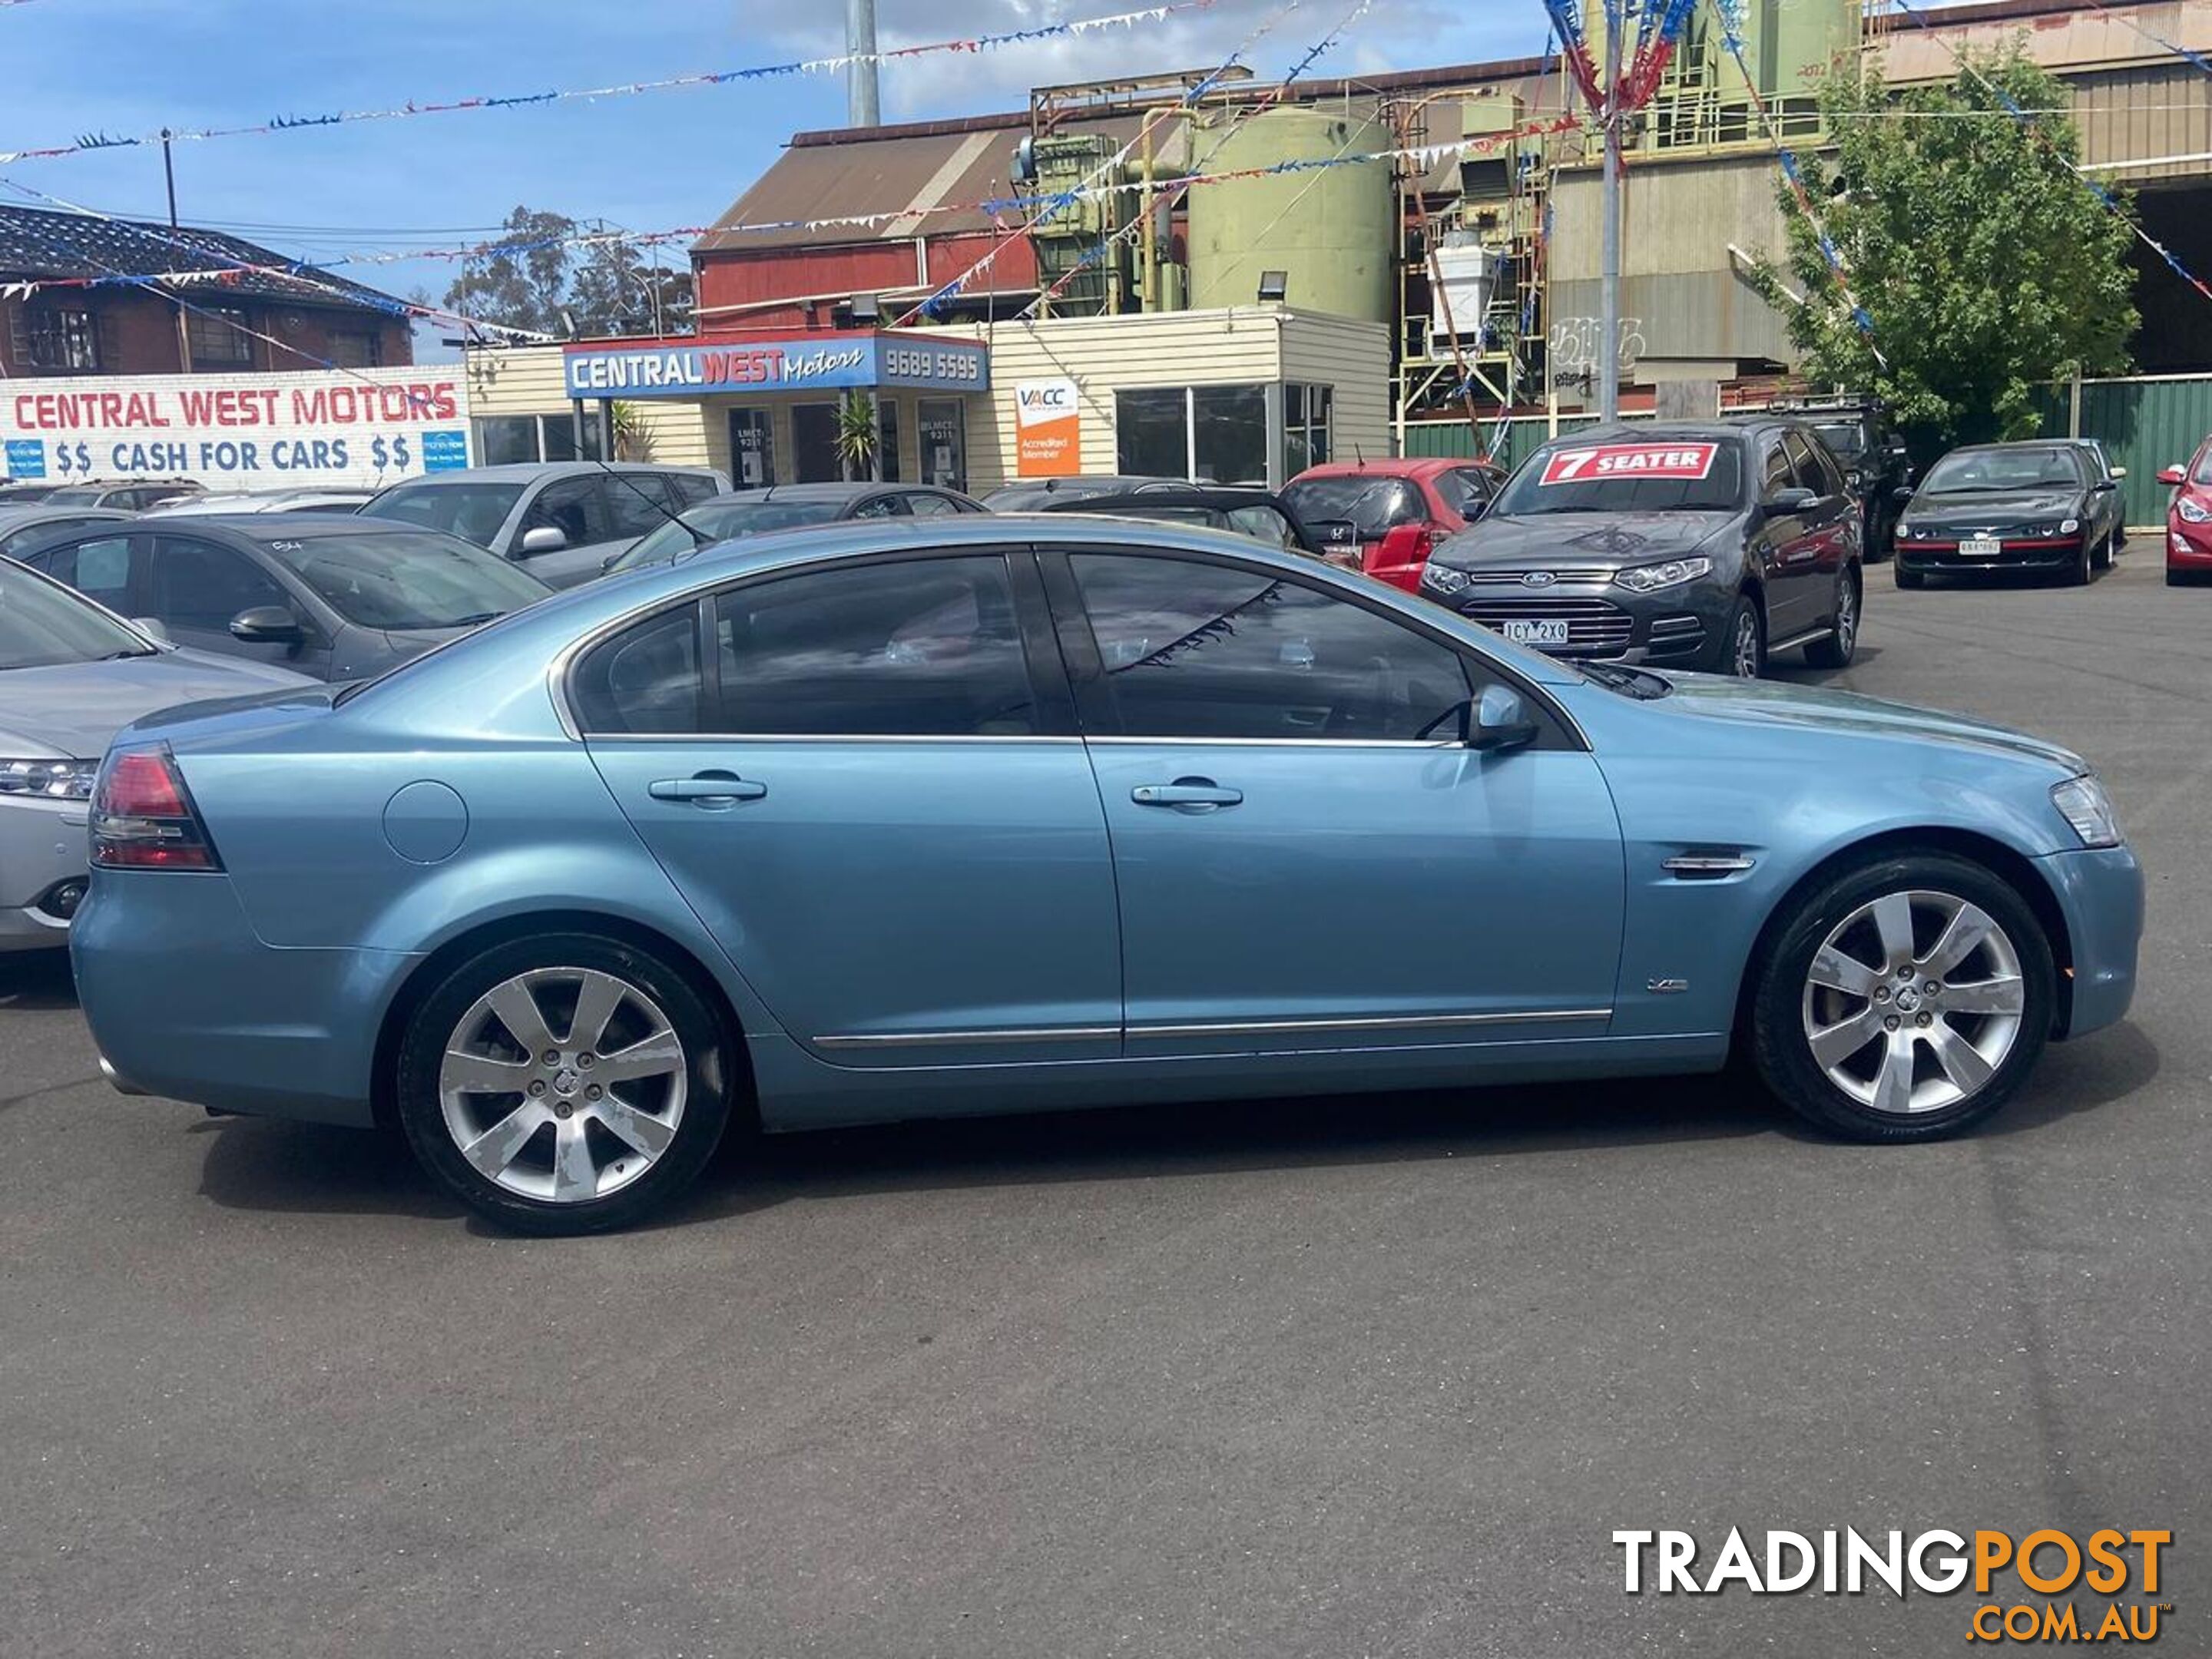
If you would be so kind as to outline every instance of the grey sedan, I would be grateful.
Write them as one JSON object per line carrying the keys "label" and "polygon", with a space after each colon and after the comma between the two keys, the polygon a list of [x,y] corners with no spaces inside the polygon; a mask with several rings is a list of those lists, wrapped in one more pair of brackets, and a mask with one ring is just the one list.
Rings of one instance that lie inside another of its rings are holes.
{"label": "grey sedan", "polygon": [[86,885],[87,818],[94,773],[109,741],[121,727],[149,713],[176,704],[312,685],[310,681],[282,669],[219,658],[159,642],[100,606],[4,558],[0,558],[0,951],[60,946]]}
{"label": "grey sedan", "polygon": [[456,537],[434,530],[346,515],[305,513],[142,519],[40,543],[22,561],[125,616],[154,623],[177,642],[224,655],[244,656],[329,681],[368,678],[477,626],[545,597],[551,591],[527,573]]}

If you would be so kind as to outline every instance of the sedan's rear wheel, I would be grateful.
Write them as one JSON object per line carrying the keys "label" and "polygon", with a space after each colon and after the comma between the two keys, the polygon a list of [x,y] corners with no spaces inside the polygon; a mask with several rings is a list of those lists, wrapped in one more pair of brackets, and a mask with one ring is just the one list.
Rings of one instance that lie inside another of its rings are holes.
{"label": "sedan's rear wheel", "polygon": [[399,1116],[418,1158],[464,1203],[507,1226],[539,1233],[587,1233],[626,1225],[665,1203],[695,1177],[719,1140],[727,1117],[726,1039],[715,1018],[684,976],[652,953],[613,939],[563,933],[495,945],[447,975],[417,1008],[401,1048],[397,1094]]}
{"label": "sedan's rear wheel", "polygon": [[1753,1009],[1753,1050],[1766,1084],[1796,1111],[1823,1127],[1858,1139],[1892,1141],[1929,1139],[1959,1131],[1995,1112],[2022,1084],[2044,1046],[2052,1023],[2054,972],[2050,946],[2031,909],[2014,889],[1984,867],[1943,854],[1890,858],[1845,873],[1799,905],[1762,961]]}

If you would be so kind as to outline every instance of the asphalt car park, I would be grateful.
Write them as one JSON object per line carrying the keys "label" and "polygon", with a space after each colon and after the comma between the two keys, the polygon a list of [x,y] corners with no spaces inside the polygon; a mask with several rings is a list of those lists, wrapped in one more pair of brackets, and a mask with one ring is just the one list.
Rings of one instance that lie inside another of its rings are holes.
{"label": "asphalt car park", "polygon": [[1921,1654],[1964,1639],[1969,1597],[1624,1595],[1615,1528],[2168,1528],[2168,1643],[2191,1652],[2212,1610],[2203,1469],[2212,1456],[2203,1215],[2212,1034],[2200,1012],[2212,902],[2198,867],[2212,792],[2202,609],[2143,555],[2078,590],[2000,584],[1873,591],[1852,667],[1775,672],[2018,725],[2077,749],[2104,772],[2150,884],[2140,990],[2123,1026],[2050,1051],[2022,1095],[1972,1138],[1911,1148],[1857,1147],[1802,1132],[1751,1085],[1708,1079],[1133,1110],[735,1141],[665,1224],[601,1240],[530,1242],[467,1223],[395,1145],[356,1133],[228,1118],[108,1091],[58,963],[0,959],[0,1653],[872,1653]]}

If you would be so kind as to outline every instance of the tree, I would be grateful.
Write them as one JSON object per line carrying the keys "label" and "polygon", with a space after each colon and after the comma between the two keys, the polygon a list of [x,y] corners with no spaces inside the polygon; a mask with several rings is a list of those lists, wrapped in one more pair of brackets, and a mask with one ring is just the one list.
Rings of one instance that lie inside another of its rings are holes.
{"label": "tree", "polygon": [[646,264],[635,244],[622,237],[577,246],[585,231],[568,216],[519,206],[508,216],[493,252],[471,259],[446,295],[444,308],[481,320],[558,337],[592,337],[692,331],[692,283],[690,269],[664,270]]}
{"label": "tree", "polygon": [[875,475],[880,427],[878,412],[872,393],[854,390],[846,392],[836,406],[834,446],[848,481],[871,480]]}
{"label": "tree", "polygon": [[[1831,151],[1797,158],[1798,173],[1821,223],[1816,231],[1784,182],[1781,194],[1788,224],[1787,274],[1764,262],[1753,277],[1766,299],[1784,313],[1809,380],[1878,395],[1902,423],[1948,441],[2033,435],[2039,421],[2038,387],[2075,374],[2123,372],[2139,318],[2133,302],[2129,206],[2074,171],[2081,144],[2071,118],[2050,113],[2069,104],[2064,85],[2029,62],[2017,42],[2001,52],[1968,56],[1948,85],[1894,90],[1874,73],[1832,76],[1821,95]],[[1820,242],[1824,229],[1845,268],[1840,282]]]}

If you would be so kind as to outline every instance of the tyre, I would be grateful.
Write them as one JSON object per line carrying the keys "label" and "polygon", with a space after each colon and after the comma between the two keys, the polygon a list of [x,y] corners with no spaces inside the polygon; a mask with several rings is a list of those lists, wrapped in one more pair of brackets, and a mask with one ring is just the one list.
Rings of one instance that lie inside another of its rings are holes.
{"label": "tyre", "polygon": [[1763,673],[1765,662],[1765,632],[1762,608],[1753,594],[1739,594],[1726,625],[1720,672],[1735,678],[1756,679]]}
{"label": "tyre", "polygon": [[2095,562],[2096,568],[2101,571],[2109,571],[2116,568],[2120,537],[2117,530],[2104,541],[2099,548]]}
{"label": "tyre", "polygon": [[1859,629],[1863,586],[1859,568],[1855,565],[1847,567],[1839,577],[1833,607],[1833,625],[1830,635],[1809,642],[1805,648],[1806,659],[1812,666],[1826,669],[1847,668],[1855,654]]}
{"label": "tyre", "polygon": [[1896,586],[1900,589],[1913,590],[1923,588],[1926,584],[1926,574],[1920,571],[1908,568],[1900,559],[1893,565],[1893,574]]}
{"label": "tyre", "polygon": [[1754,1062],[1769,1089],[1802,1116],[1826,1131],[1858,1140],[1891,1142],[1930,1139],[1964,1130],[1998,1109],[2021,1085],[2044,1048],[2053,1023],[2055,971],[2050,945],[2033,912],[2014,889],[1982,866],[1949,854],[1929,853],[1887,856],[1845,871],[1794,906],[1756,965],[1751,1017]]}
{"label": "tyre", "polygon": [[549,933],[494,945],[454,969],[416,1006],[399,1048],[396,1094],[398,1115],[416,1157],[435,1179],[470,1208],[509,1229],[549,1236],[598,1232],[631,1224],[666,1204],[693,1181],[715,1149],[729,1117],[730,1044],[722,1023],[685,975],[653,953],[628,943],[586,933]]}

